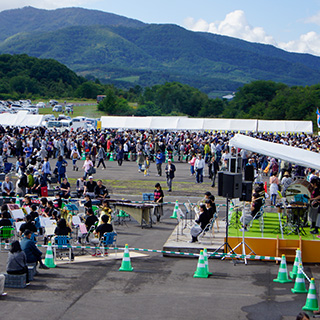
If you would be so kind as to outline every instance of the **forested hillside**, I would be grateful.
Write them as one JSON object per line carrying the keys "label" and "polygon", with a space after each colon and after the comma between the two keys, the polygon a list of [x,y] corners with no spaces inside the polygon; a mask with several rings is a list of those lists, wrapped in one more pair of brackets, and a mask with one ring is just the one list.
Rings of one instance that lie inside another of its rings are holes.
{"label": "forested hillside", "polygon": [[270,80],[288,85],[313,85],[320,82],[320,58],[310,55],[289,53],[269,45],[258,44],[228,37],[205,33],[189,31],[179,26],[166,24],[145,24],[139,21],[99,11],[76,8],[69,8],[54,10],[41,10],[29,7],[21,9],[2,11],[0,17],[2,22],[0,26],[0,53],[20,54],[25,53],[31,56],[42,58],[52,58],[66,65],[78,74],[90,79],[98,78],[102,83],[115,85],[126,90],[136,85],[148,87],[169,82],[178,82],[195,87],[211,96],[222,95],[226,92],[232,92],[247,83],[258,80]]}

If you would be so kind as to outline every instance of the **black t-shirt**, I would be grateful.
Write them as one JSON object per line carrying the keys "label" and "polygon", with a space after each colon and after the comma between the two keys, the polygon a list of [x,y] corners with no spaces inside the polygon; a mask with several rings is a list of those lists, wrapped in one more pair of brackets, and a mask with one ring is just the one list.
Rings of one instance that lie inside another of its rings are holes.
{"label": "black t-shirt", "polygon": [[112,232],[113,230],[113,228],[111,224],[102,224],[96,228],[96,231],[99,235],[99,239],[100,238],[104,235],[104,233],[108,232]]}
{"label": "black t-shirt", "polygon": [[95,224],[98,220],[98,219],[95,215],[91,215],[87,217],[85,223],[86,226],[88,231],[89,231],[90,227]]}
{"label": "black t-shirt", "polygon": [[89,208],[92,208],[92,203],[91,199],[87,201],[84,203],[84,206],[87,211]]}
{"label": "black t-shirt", "polygon": [[0,227],[5,226],[12,226],[12,224],[10,220],[5,218],[4,219],[0,219]]}
{"label": "black t-shirt", "polygon": [[21,234],[22,233],[26,232],[24,231],[26,230],[30,230],[32,232],[37,232],[37,229],[34,223],[26,222],[27,223],[23,223],[20,227]]}
{"label": "black t-shirt", "polygon": [[91,184],[88,180],[88,182],[86,182],[87,192],[94,193],[95,189],[95,188],[97,185],[97,184],[94,180]]}
{"label": "black t-shirt", "polygon": [[68,182],[66,183],[61,183],[60,188],[68,190],[66,189],[70,188],[70,183]]}
{"label": "black t-shirt", "polygon": [[108,194],[108,192],[105,186],[103,186],[103,185],[99,187],[98,184],[95,188],[95,194],[97,197],[101,195],[102,196],[106,194],[107,196]]}
{"label": "black t-shirt", "polygon": [[57,227],[56,228],[54,232],[55,234],[56,235],[66,236],[71,233],[71,229],[68,227],[63,228]]}
{"label": "black t-shirt", "polygon": [[209,216],[207,211],[204,211],[204,212],[200,214],[199,219],[195,222],[199,223],[202,230],[205,229],[205,228],[208,224],[210,220]]}

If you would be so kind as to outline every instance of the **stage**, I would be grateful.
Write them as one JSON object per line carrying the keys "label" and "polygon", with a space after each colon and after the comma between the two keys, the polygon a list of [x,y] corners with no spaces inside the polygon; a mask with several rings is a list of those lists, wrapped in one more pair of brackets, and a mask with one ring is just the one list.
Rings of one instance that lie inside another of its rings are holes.
{"label": "stage", "polygon": [[[302,261],[305,263],[320,263],[320,239],[315,235],[310,234],[310,227],[304,227],[305,235],[292,234],[288,235],[284,232],[282,237],[279,226],[278,212],[264,212],[263,233],[260,221],[254,220],[251,227],[245,233],[245,243],[254,251],[256,255],[276,257],[280,257],[285,253],[287,261],[294,261],[295,253],[296,248],[300,248],[302,252]],[[215,223],[214,228],[214,233],[207,232],[204,236],[199,238],[199,242],[193,243],[188,243],[191,239],[190,233],[191,221],[187,223],[182,219],[164,245],[162,250],[181,252],[199,253],[202,248],[207,248],[210,253],[216,250],[225,242],[226,224],[221,217],[218,219],[219,231]],[[228,242],[232,248],[236,247],[242,240],[242,236],[241,225],[236,216],[236,212],[233,212],[230,222],[228,237]],[[234,251],[239,254],[242,254],[242,247],[241,246]],[[282,226],[285,226],[286,220],[281,218]],[[250,250],[246,247],[246,254],[251,254]],[[223,248],[219,248],[218,252],[223,252]]]}

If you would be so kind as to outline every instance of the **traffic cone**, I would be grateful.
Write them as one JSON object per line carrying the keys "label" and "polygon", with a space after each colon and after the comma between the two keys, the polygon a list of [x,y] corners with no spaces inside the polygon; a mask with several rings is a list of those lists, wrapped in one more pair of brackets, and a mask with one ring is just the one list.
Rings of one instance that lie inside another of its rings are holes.
{"label": "traffic cone", "polygon": [[285,283],[292,282],[292,280],[288,278],[287,267],[285,256],[283,253],[281,261],[277,278],[273,280],[274,282]]}
{"label": "traffic cone", "polygon": [[306,289],[304,275],[302,271],[302,265],[301,263],[298,267],[298,269],[297,276],[296,276],[294,288],[290,290],[294,293],[305,293],[309,292]]}
{"label": "traffic cone", "polygon": [[85,161],[86,159],[85,152],[83,151],[82,153],[81,160]]}
{"label": "traffic cone", "polygon": [[208,248],[204,248],[204,259],[206,267],[206,272],[207,270],[208,275],[212,275],[212,272],[209,272],[208,256],[207,249]]}
{"label": "traffic cone", "polygon": [[51,268],[55,268],[56,266],[56,265],[54,261],[52,249],[51,243],[49,240],[47,249],[46,253],[45,260],[44,264],[48,267]]}
{"label": "traffic cone", "polygon": [[291,278],[291,279],[295,279],[297,277],[299,265],[301,264],[302,265],[301,257],[301,253],[300,248],[297,248],[296,253],[295,259],[293,267],[293,269],[289,274]]}
{"label": "traffic cone", "polygon": [[130,256],[128,247],[128,243],[127,245],[126,243],[124,253],[121,266],[119,270],[120,271],[133,271],[133,269],[131,265]]}
{"label": "traffic cone", "polygon": [[196,272],[195,272],[193,277],[196,278],[207,278],[208,276],[208,274],[207,269],[205,264],[203,250],[201,250],[200,253],[197,266]]}
{"label": "traffic cone", "polygon": [[16,198],[15,204],[17,204],[20,208],[20,199],[18,194],[17,193]]}
{"label": "traffic cone", "polygon": [[177,219],[177,214],[179,207],[178,201],[177,199],[175,205],[172,216],[169,217],[172,219]]}
{"label": "traffic cone", "polygon": [[319,308],[318,303],[315,284],[315,279],[313,278],[311,278],[307,297],[305,306],[302,309],[302,310],[307,311],[318,311]]}
{"label": "traffic cone", "polygon": [[114,161],[114,157],[113,152],[110,153],[110,157],[109,161]]}

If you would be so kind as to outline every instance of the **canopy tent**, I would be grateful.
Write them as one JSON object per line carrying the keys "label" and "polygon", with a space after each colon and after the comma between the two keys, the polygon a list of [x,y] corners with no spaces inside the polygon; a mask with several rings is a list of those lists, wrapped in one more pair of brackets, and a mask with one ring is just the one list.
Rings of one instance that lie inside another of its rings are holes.
{"label": "canopy tent", "polygon": [[170,130],[190,130],[195,131],[204,130],[246,132],[265,132],[294,132],[298,133],[303,132],[308,133],[312,133],[312,121],[268,121],[252,119],[228,119],[198,118],[176,117],[129,117],[103,116],[101,119],[101,124],[102,128],[119,129],[123,129]]}
{"label": "canopy tent", "polygon": [[14,114],[6,113],[0,114],[0,124],[3,126],[15,126],[26,127],[24,126],[33,127],[37,127],[42,125],[43,120],[44,116],[42,115],[38,115],[28,114],[28,111],[19,111],[18,113]]}
{"label": "canopy tent", "polygon": [[291,132],[296,133],[300,132],[309,133],[313,133],[313,126],[312,121],[284,121],[264,120],[258,120],[257,127],[257,131],[260,132]]}
{"label": "canopy tent", "polygon": [[274,143],[262,140],[239,134],[237,134],[229,141],[229,145],[232,146],[243,149],[253,152],[283,160],[305,167],[320,170],[320,154],[307,150],[289,146],[281,144]]}

